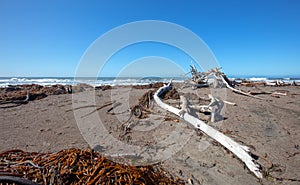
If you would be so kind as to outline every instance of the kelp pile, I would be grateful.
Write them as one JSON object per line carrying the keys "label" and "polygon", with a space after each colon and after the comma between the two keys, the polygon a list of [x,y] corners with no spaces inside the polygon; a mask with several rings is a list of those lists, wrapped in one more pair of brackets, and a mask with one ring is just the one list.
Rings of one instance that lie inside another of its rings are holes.
{"label": "kelp pile", "polygon": [[120,164],[110,160],[98,153],[90,149],[82,150],[75,148],[53,153],[48,153],[26,152],[19,150],[10,150],[0,154],[0,183],[14,182],[17,184],[90,184],[88,185],[97,184],[167,184],[184,184],[182,180],[174,177],[164,170],[159,165],[137,166],[129,166],[125,164]]}

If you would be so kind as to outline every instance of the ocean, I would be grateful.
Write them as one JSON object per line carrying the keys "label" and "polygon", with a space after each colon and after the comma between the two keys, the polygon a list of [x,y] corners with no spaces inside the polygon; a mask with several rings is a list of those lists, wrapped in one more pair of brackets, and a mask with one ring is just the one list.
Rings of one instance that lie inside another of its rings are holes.
{"label": "ocean", "polygon": [[[0,77],[0,87],[6,87],[10,85],[36,84],[48,86],[49,85],[53,85],[57,84],[64,85],[75,85],[81,83],[88,84],[95,87],[96,86],[109,85],[113,86],[118,85],[143,85],[158,82],[162,82],[166,83],[172,80],[175,82],[182,82],[188,78],[179,77],[173,78],[175,77],[166,77],[162,78],[158,77],[146,77],[142,78],[134,77],[136,78],[128,77],[108,77],[86,78],[88,77],[74,79],[74,77]],[[282,77],[258,77],[252,76],[244,77],[246,76],[240,77],[232,77],[228,77],[233,80],[240,81],[244,79],[246,80],[259,82],[263,81],[270,82],[278,80],[290,83],[294,81],[300,84],[300,78]]]}
{"label": "ocean", "polygon": [[171,79],[175,82],[182,82],[187,78],[180,78],[182,77],[177,78],[165,77],[167,78],[151,77],[140,78],[136,77],[117,77],[119,78],[113,77],[99,77],[95,78],[83,77],[79,78],[69,77],[0,77],[0,87],[6,87],[10,85],[36,84],[47,86],[52,85],[58,84],[63,85],[74,85],[82,83],[88,84],[95,87],[96,86],[109,85],[113,86],[118,85],[142,85],[149,84],[157,82],[169,82]]}

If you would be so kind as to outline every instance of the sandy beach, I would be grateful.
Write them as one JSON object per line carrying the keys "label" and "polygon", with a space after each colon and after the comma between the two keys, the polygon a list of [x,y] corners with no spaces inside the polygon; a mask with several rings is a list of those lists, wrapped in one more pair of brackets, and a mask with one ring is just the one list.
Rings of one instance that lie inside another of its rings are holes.
{"label": "sandy beach", "polygon": [[[162,166],[171,173],[183,179],[186,183],[191,182],[195,184],[299,184],[300,178],[300,142],[300,86],[270,87],[260,87],[261,91],[280,92],[287,92],[286,96],[278,96],[274,97],[267,94],[257,95],[263,99],[258,99],[237,94],[225,88],[219,89],[201,88],[194,90],[190,88],[184,88],[179,84],[175,84],[176,90],[187,97],[194,104],[206,104],[210,102],[198,97],[207,97],[210,93],[221,99],[236,103],[236,106],[226,105],[222,111],[223,120],[213,123],[209,122],[209,116],[197,112],[196,114],[200,119],[205,120],[211,126],[232,138],[236,141],[250,147],[252,153],[256,155],[265,173],[269,173],[262,179],[256,178],[235,156],[211,138],[199,131],[194,130],[188,123],[160,108],[154,102],[151,106],[151,110],[145,117],[139,118],[133,115],[129,121],[130,115],[129,108],[138,104],[140,97],[150,90],[154,92],[155,88],[140,88],[129,86],[123,86],[101,89],[86,88],[85,91],[69,94],[49,95],[45,98],[37,99],[15,107],[6,107],[1,104],[0,111],[0,152],[12,149],[21,149],[26,151],[45,152],[55,152],[69,148],[88,148],[90,143],[85,140],[86,134],[82,134],[82,121],[88,125],[89,118],[96,116],[100,118],[103,124],[113,138],[128,145],[143,147],[151,147],[175,133],[173,144],[180,143],[184,137],[188,139],[175,149],[170,156],[162,157]],[[83,102],[77,101],[79,96],[95,98],[95,106],[83,107],[87,103],[84,99]],[[178,106],[178,100],[174,99],[164,100],[173,106]],[[129,130],[119,129],[122,123],[130,124]],[[93,146],[101,146],[104,153],[109,144],[101,144]],[[246,91],[254,87],[238,87]],[[182,137],[176,132],[177,128],[183,133]],[[117,105],[112,109],[112,105]]]}

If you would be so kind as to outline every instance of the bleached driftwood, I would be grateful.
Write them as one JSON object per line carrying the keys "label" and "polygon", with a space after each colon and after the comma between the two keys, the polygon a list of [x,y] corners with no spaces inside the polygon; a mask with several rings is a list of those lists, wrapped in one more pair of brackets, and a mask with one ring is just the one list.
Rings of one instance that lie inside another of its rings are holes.
{"label": "bleached driftwood", "polygon": [[[221,68],[214,68],[210,70],[207,72],[198,72],[195,66],[191,66],[192,80],[195,83],[199,83],[200,81],[200,86],[203,82],[206,86],[207,81],[210,76],[214,76],[214,82],[213,84],[214,88],[218,87],[222,87],[222,83],[228,88],[232,90],[234,92],[247,96],[259,99],[263,99],[246,92],[244,92],[238,89],[236,89],[231,85],[233,84],[229,84],[230,82],[230,81],[222,71],[221,73]],[[194,86],[192,87],[196,87],[198,86]]]}
{"label": "bleached driftwood", "polygon": [[[211,122],[213,123],[222,119],[221,112],[224,105],[224,102],[215,98],[210,94],[209,95],[209,99],[212,101],[207,105],[189,105],[189,107],[187,109],[190,107],[194,109],[196,109],[203,113],[208,112],[212,113],[211,114]],[[181,96],[180,99],[181,101],[181,99],[185,100],[180,102],[185,102],[187,101],[185,97]],[[180,108],[183,109],[183,107]],[[231,103],[230,101],[229,103]]]}
{"label": "bleached driftwood", "polygon": [[[226,104],[227,104],[235,106],[238,105],[236,103],[227,101],[225,100],[221,100]],[[210,101],[211,99],[210,98],[200,97],[199,98],[199,99],[206,100],[206,101]],[[216,98],[215,98],[215,99],[219,100]]]}
{"label": "bleached driftwood", "polygon": [[217,73],[213,73],[213,76],[214,74],[215,78],[218,78],[222,80],[226,87],[230,89],[234,92],[245,95],[251,97],[259,99],[263,99],[262,98],[255,96],[252,95],[252,94],[245,92],[242,91],[234,88],[228,84],[228,83],[224,78],[222,75],[218,75]]}
{"label": "bleached driftwood", "polygon": [[185,97],[181,95],[180,98],[181,107],[181,111],[180,114],[183,114],[183,112],[190,113],[190,110],[189,103]]}
{"label": "bleached driftwood", "polygon": [[236,103],[227,101],[225,100],[222,101],[225,103],[231,105],[236,106]]}
{"label": "bleached driftwood", "polygon": [[[211,114],[211,122],[215,122],[222,119],[221,112],[224,105],[225,104],[227,104],[235,106],[237,104],[235,103],[223,100],[220,100],[214,97],[210,94],[209,93],[209,98],[200,98],[209,101],[210,99],[210,103],[207,105],[189,105],[190,108],[196,109],[203,113],[210,112]],[[185,99],[185,97],[180,97],[180,99]],[[187,101],[185,100],[186,101],[181,101],[183,102]]]}
{"label": "bleached driftwood", "polygon": [[283,96],[287,96],[288,94],[288,92],[287,91],[283,92],[279,92],[275,91],[274,92],[264,91],[251,91],[248,93],[252,95],[263,94],[268,94],[272,96],[276,96],[280,95]]}
{"label": "bleached driftwood", "polygon": [[278,95],[287,96],[289,94],[287,92],[283,92],[285,93],[274,91],[276,92],[271,93],[274,95]]}
{"label": "bleached driftwood", "polygon": [[26,98],[23,102],[23,103],[27,103],[29,101],[30,97],[30,91],[28,89],[27,92]]}
{"label": "bleached driftwood", "polygon": [[214,139],[229,150],[245,163],[245,164],[249,169],[251,171],[259,178],[262,178],[262,174],[260,170],[260,165],[251,157],[249,147],[241,145],[237,143],[229,137],[218,131],[213,128],[197,118],[191,115],[187,112],[181,110],[164,103],[160,98],[160,95],[165,92],[170,90],[171,86],[171,82],[169,84],[162,87],[157,90],[154,95],[154,99],[157,104],[162,108],[175,114],[179,116],[184,120],[188,122],[193,125],[196,129],[200,129],[202,131],[206,134]]}
{"label": "bleached driftwood", "polygon": [[211,114],[211,122],[213,122],[214,124],[214,122],[222,119],[221,112],[222,109],[224,105],[224,102],[219,100],[215,98],[210,94],[208,95],[211,100],[211,103],[210,101],[209,107],[212,107]]}

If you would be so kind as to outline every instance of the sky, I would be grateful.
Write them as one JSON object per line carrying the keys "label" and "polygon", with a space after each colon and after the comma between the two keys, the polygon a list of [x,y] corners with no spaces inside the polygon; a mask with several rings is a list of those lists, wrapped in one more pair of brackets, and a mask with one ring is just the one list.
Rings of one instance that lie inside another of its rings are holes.
{"label": "sky", "polygon": [[[73,77],[84,55],[97,39],[117,27],[134,21],[155,20],[170,22],[181,26],[191,31],[204,41],[214,55],[219,65],[227,75],[236,76],[242,75],[259,76],[300,76],[300,1],[296,0],[208,0],[148,0],[99,0],[95,1],[87,0],[83,1],[75,0],[0,0],[0,77]],[[177,48],[164,44],[159,43],[145,42],[123,48],[112,56],[99,71],[99,76],[115,76],[121,74],[127,66],[131,66],[136,62],[145,61],[147,65],[137,64],[135,70],[130,69],[132,75],[142,75],[143,70],[147,72],[155,70],[161,71],[161,75],[169,76],[173,75],[166,61],[172,66],[176,65],[183,73],[188,72],[192,57]]]}

